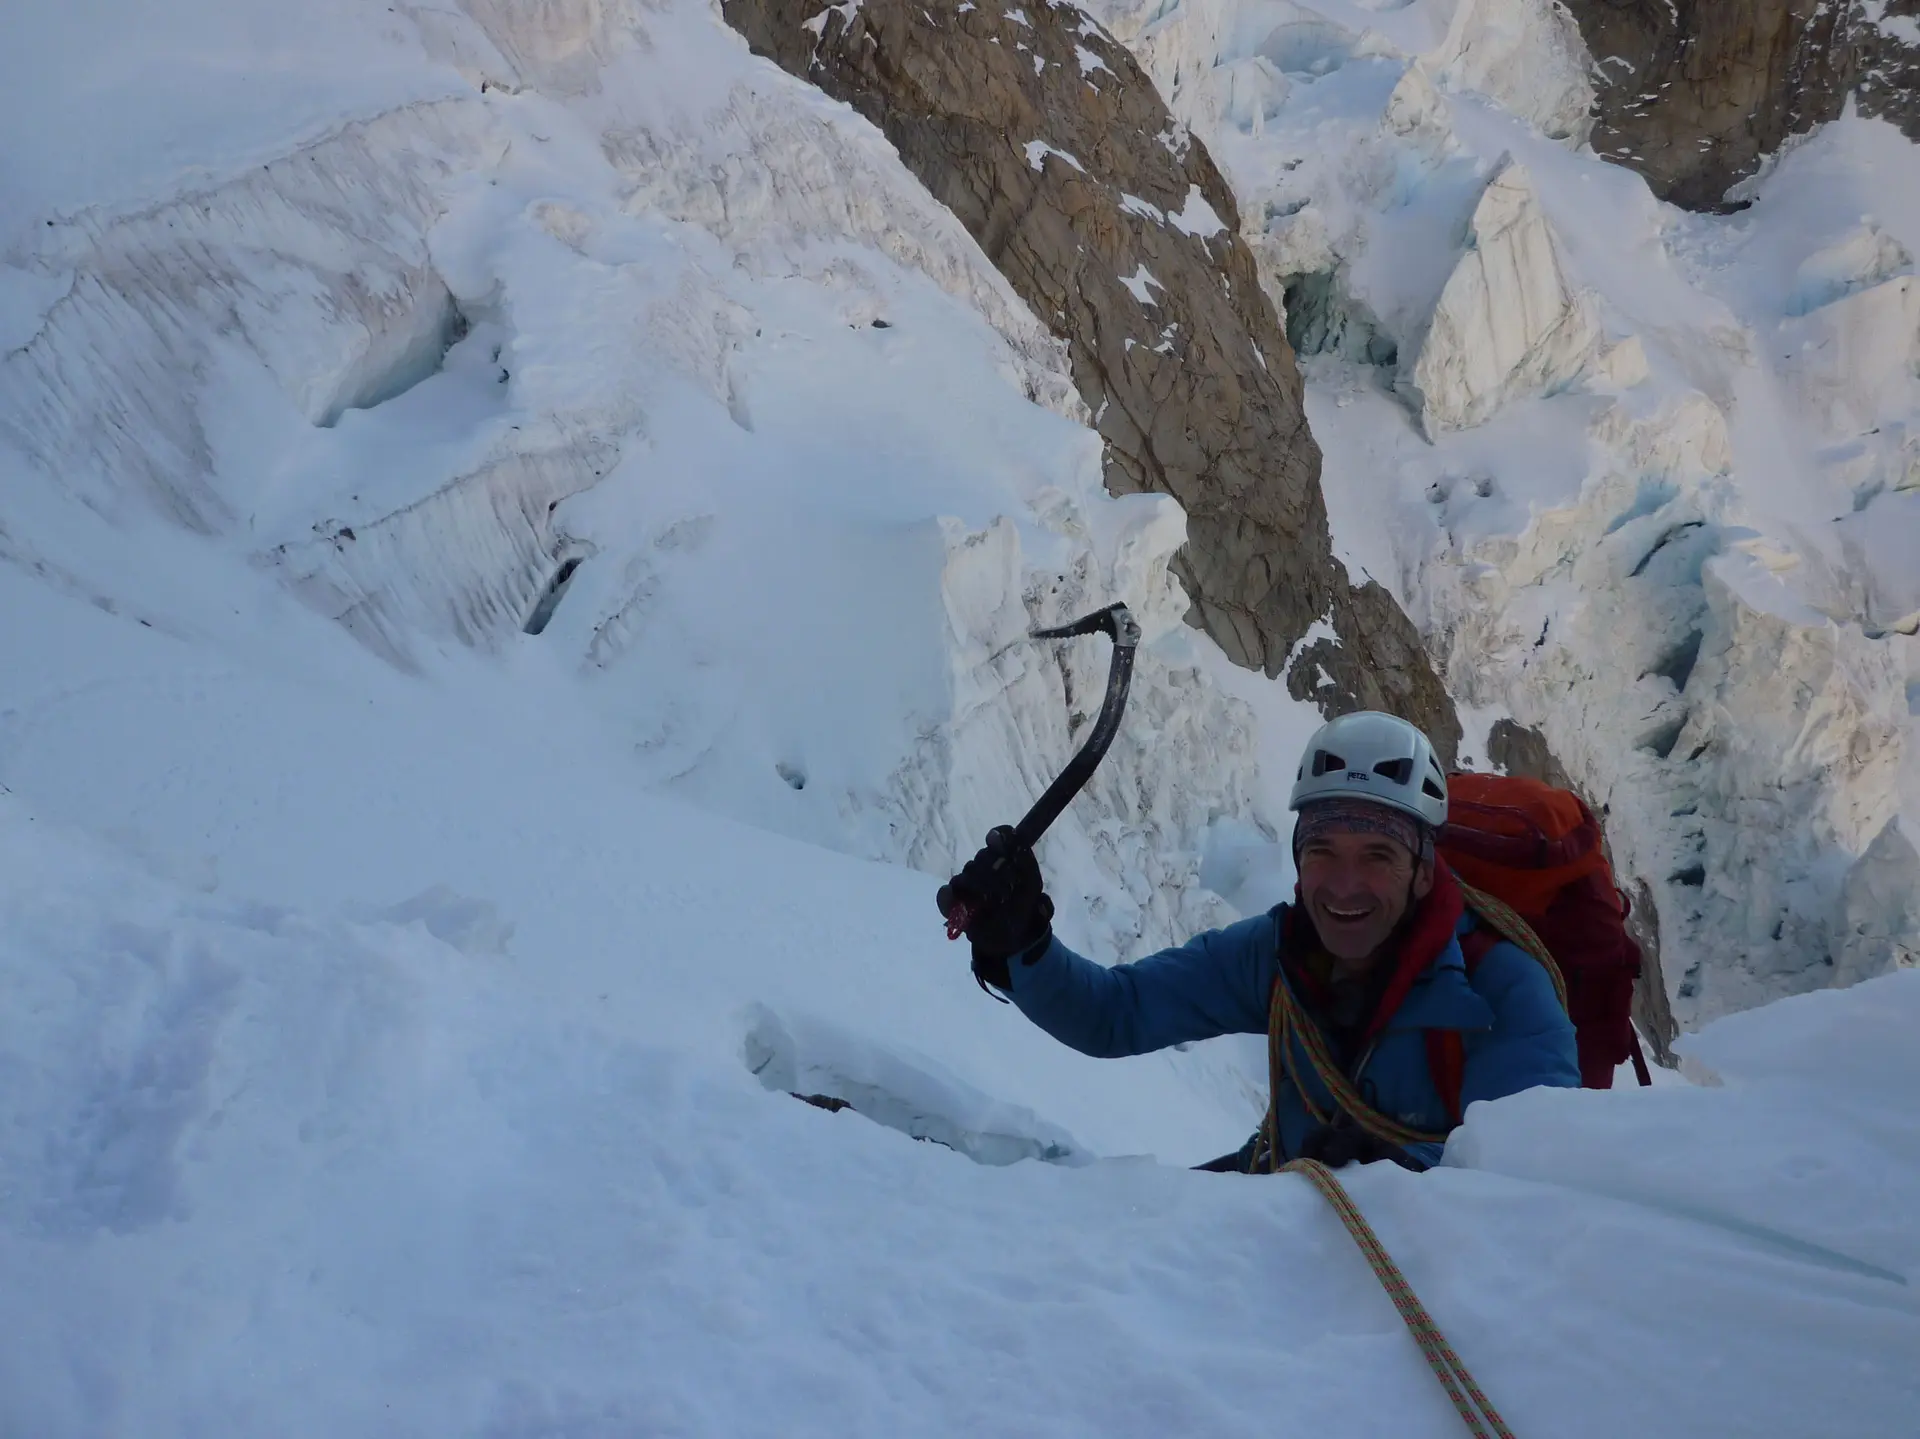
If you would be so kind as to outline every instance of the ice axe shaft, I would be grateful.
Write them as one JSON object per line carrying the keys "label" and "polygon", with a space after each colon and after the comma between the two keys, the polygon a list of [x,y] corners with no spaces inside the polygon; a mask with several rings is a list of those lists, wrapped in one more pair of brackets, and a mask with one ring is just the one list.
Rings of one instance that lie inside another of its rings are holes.
{"label": "ice axe shaft", "polygon": [[1085,784],[1103,758],[1117,732],[1129,692],[1135,653],[1140,637],[1139,627],[1124,603],[1116,603],[1068,625],[1031,631],[1033,639],[1061,639],[1096,633],[1108,633],[1114,645],[1105,696],[1094,726],[1083,746],[1014,828],[1015,848],[1032,848]]}
{"label": "ice axe shaft", "polygon": [[[1015,827],[1008,855],[1031,849],[1086,783],[1111,745],[1125,708],[1140,631],[1125,603],[1116,603],[1066,625],[1030,631],[1030,639],[1062,639],[1103,632],[1112,638],[1114,649],[1102,707],[1087,740]],[[949,907],[943,906],[949,939],[958,939],[973,918],[970,905],[956,899]]]}

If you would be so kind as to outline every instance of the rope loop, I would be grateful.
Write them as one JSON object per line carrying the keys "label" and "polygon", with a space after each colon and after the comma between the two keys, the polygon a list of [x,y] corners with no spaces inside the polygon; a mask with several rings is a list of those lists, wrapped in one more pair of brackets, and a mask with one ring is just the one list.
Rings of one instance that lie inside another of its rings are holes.
{"label": "rope loop", "polygon": [[[1263,1121],[1265,1166],[1270,1172],[1281,1150],[1277,1128],[1277,1105],[1284,1081],[1291,1083],[1315,1123],[1327,1123],[1330,1116],[1323,1112],[1298,1072],[1296,1056],[1302,1055],[1320,1085],[1332,1098],[1335,1108],[1348,1114],[1367,1134],[1379,1141],[1400,1147],[1421,1143],[1445,1143],[1448,1132],[1423,1130],[1400,1122],[1368,1103],[1335,1061],[1323,1034],[1294,995],[1283,965],[1277,965],[1270,1001],[1269,1030],[1270,1106]],[[1468,907],[1502,937],[1534,958],[1546,971],[1563,1011],[1568,1006],[1565,981],[1548,948],[1522,916],[1501,900],[1460,883]]]}

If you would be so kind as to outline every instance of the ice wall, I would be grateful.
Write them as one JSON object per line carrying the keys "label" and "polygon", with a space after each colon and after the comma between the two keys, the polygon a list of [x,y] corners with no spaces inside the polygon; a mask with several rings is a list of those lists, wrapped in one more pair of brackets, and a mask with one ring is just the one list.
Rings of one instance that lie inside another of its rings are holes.
{"label": "ice wall", "polygon": [[[872,128],[749,55],[703,6],[474,3],[457,8],[401,7],[366,36],[370,72],[404,71],[433,81],[369,97],[264,156],[208,141],[187,185],[36,218],[9,242],[5,322],[21,341],[0,360],[0,428],[34,490],[132,527],[157,514],[277,582],[403,670],[428,673],[471,652],[521,664],[536,608],[545,684],[571,688],[629,740],[637,773],[687,799],[823,844],[944,874],[1036,796],[1080,740],[1107,663],[1098,643],[1051,649],[1024,641],[1029,624],[1126,598],[1148,627],[1126,733],[1045,856],[1080,942],[1120,954],[1157,946],[1229,914],[1196,880],[1210,826],[1226,818],[1254,832],[1252,713],[1214,688],[1179,620],[1187,605],[1166,565],[1186,535],[1177,505],[1108,499],[1062,349]],[[46,567],[25,490],[7,528],[7,556]],[[817,699],[855,694],[862,723]]]}

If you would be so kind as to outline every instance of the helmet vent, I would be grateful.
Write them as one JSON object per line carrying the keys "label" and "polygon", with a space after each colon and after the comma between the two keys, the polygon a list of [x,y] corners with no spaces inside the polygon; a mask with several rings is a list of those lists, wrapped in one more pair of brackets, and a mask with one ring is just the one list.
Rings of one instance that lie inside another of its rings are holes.
{"label": "helmet vent", "polygon": [[1312,770],[1313,776],[1318,777],[1333,771],[1346,769],[1346,759],[1323,749],[1314,751]]}
{"label": "helmet vent", "polygon": [[1409,782],[1413,768],[1413,760],[1409,757],[1402,757],[1397,759],[1380,761],[1373,766],[1373,772],[1383,776],[1397,785],[1404,785]]}
{"label": "helmet vent", "polygon": [[1444,791],[1429,777],[1423,781],[1423,792],[1426,796],[1444,802],[1447,797]]}

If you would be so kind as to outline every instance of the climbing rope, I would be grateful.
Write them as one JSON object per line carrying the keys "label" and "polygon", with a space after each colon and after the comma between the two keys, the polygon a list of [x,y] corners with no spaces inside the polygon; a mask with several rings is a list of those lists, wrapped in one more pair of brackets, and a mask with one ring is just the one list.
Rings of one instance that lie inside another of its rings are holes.
{"label": "climbing rope", "polygon": [[[1367,1102],[1338,1066],[1319,1027],[1302,1011],[1283,970],[1275,974],[1269,1017],[1270,1104],[1257,1140],[1251,1169],[1304,1174],[1330,1203],[1367,1260],[1474,1439],[1514,1439],[1511,1433],[1452,1349],[1359,1209],[1331,1171],[1318,1160],[1298,1159],[1281,1162],[1277,1114],[1282,1082],[1290,1082],[1314,1121],[1324,1124],[1330,1119],[1294,1070],[1294,1056],[1301,1053],[1335,1106],[1376,1139],[1395,1146],[1446,1142],[1446,1133],[1421,1130],[1395,1120]],[[1549,950],[1522,916],[1500,900],[1461,883],[1466,905],[1505,939],[1532,956],[1546,970],[1563,1009],[1567,1002],[1564,979]]]}
{"label": "climbing rope", "polygon": [[1444,1143],[1446,1134],[1418,1129],[1395,1120],[1367,1103],[1337,1065],[1319,1028],[1301,1012],[1285,974],[1278,973],[1273,986],[1269,1022],[1270,1105],[1263,1123],[1266,1153],[1270,1156],[1281,1153],[1276,1130],[1277,1100],[1283,1081],[1290,1081],[1315,1122],[1325,1124],[1331,1117],[1319,1107],[1310,1090],[1293,1074],[1293,1054],[1303,1052],[1316,1077],[1331,1096],[1337,1109],[1347,1112],[1370,1136],[1396,1147],[1425,1142]]}
{"label": "climbing rope", "polygon": [[[1277,1101],[1283,1079],[1291,1081],[1310,1115],[1318,1124],[1330,1121],[1293,1069],[1295,1053],[1303,1054],[1323,1089],[1332,1096],[1335,1108],[1348,1114],[1362,1129],[1377,1140],[1400,1147],[1418,1143],[1445,1143],[1447,1133],[1417,1129],[1396,1120],[1370,1105],[1341,1071],[1317,1025],[1303,1013],[1283,971],[1277,971],[1270,1004],[1269,1033],[1270,1094]],[[1550,952],[1523,917],[1504,902],[1461,883],[1467,906],[1505,939],[1533,957],[1547,972],[1563,1011],[1567,1003],[1564,979]],[[1263,1124],[1262,1146],[1267,1156],[1278,1155],[1275,1103],[1271,1102]]]}
{"label": "climbing rope", "polygon": [[1515,1439],[1443,1335],[1378,1237],[1333,1173],[1320,1161],[1299,1159],[1286,1162],[1280,1172],[1298,1172],[1308,1179],[1328,1201],[1367,1260],[1474,1439]]}
{"label": "climbing rope", "polygon": [[1533,957],[1547,972],[1563,1011],[1567,1009],[1567,993],[1564,978],[1549,949],[1530,925],[1516,910],[1498,898],[1458,881],[1467,907],[1505,939]]}

